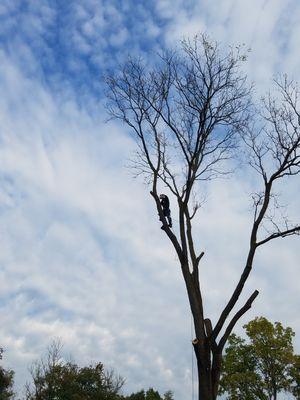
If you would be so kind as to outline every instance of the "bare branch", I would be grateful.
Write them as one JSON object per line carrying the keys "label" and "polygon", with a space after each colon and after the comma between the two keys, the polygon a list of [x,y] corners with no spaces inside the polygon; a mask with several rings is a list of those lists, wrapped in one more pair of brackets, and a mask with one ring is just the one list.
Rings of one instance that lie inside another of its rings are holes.
{"label": "bare branch", "polygon": [[220,352],[223,349],[226,342],[234,327],[237,322],[251,307],[253,302],[258,295],[259,293],[256,289],[253,294],[250,297],[245,304],[234,316],[230,322],[227,328],[218,345]]}
{"label": "bare branch", "polygon": [[282,238],[289,236],[296,235],[300,235],[300,226],[299,226],[294,227],[294,228],[283,231],[276,232],[274,233],[262,240],[257,243],[257,246],[260,246],[270,241],[271,240],[281,237]]}

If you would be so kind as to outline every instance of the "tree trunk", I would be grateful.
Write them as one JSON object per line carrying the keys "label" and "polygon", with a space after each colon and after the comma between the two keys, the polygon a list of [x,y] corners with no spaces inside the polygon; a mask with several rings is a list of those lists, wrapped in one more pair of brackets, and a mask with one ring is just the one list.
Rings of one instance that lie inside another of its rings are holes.
{"label": "tree trunk", "polygon": [[214,400],[212,396],[212,389],[209,380],[209,372],[211,371],[207,371],[197,363],[198,365],[198,399],[201,400]]}
{"label": "tree trunk", "polygon": [[204,341],[201,342],[201,340],[195,339],[193,342],[194,349],[197,361],[198,377],[198,400],[216,400],[218,391],[219,380],[220,376],[221,365],[220,361],[222,356],[218,354],[213,356],[213,362],[211,362],[211,352],[210,345]]}
{"label": "tree trunk", "polygon": [[201,341],[196,338],[193,342],[194,349],[197,361],[198,377],[198,400],[215,400],[217,399],[220,376],[222,355],[218,353],[213,354],[213,359],[211,363],[211,356],[212,352],[209,344]]}
{"label": "tree trunk", "polygon": [[221,374],[222,360],[222,353],[216,352],[213,357],[212,372],[212,388],[213,398],[214,400],[217,399],[218,391],[219,387],[219,383]]}

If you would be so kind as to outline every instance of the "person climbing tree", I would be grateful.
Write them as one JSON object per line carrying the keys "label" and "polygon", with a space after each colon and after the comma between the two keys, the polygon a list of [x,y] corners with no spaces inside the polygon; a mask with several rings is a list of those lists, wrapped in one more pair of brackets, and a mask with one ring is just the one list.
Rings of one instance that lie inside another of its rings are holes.
{"label": "person climbing tree", "polygon": [[161,194],[160,197],[160,203],[162,207],[163,211],[163,214],[167,220],[169,227],[172,228],[172,223],[170,207],[170,202],[168,196],[164,194]]}

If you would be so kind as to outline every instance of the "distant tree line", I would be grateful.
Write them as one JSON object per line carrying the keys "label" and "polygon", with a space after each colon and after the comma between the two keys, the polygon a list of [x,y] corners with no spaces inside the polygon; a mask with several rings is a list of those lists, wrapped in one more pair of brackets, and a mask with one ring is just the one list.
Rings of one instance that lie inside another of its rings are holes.
{"label": "distant tree line", "polygon": [[[230,335],[223,360],[219,394],[225,396],[226,400],[277,400],[279,394],[284,392],[290,394],[293,398],[300,400],[300,356],[295,354],[292,341],[295,334],[290,327],[285,328],[280,322],[272,323],[263,317],[259,317],[244,325],[247,339],[239,337],[235,334]],[[114,371],[106,369],[101,362],[91,365],[81,367],[73,362],[66,362],[62,357],[62,344],[58,341],[54,341],[48,349],[46,357],[32,364],[30,369],[31,377],[31,382],[26,384],[23,400],[174,400],[172,391],[168,391],[162,395],[153,388],[138,391],[129,395],[124,395],[121,390],[126,381]],[[14,372],[0,367],[0,400],[10,400],[17,399],[13,389],[14,379]],[[0,361],[4,350],[0,347]]]}
{"label": "distant tree line", "polygon": [[[24,400],[173,400],[173,395],[171,391],[167,391],[164,395],[160,395],[160,393],[152,388],[145,390],[144,389],[126,396],[122,394],[121,390],[125,382],[123,378],[118,375],[112,370],[107,370],[101,362],[82,367],[73,362],[67,362],[63,360],[61,352],[62,347],[59,341],[54,341],[48,349],[46,357],[32,364],[30,369],[31,377],[31,382],[26,384],[25,389]],[[13,389],[14,381],[14,372],[0,367],[0,400],[9,400],[18,399]],[[3,349],[0,347],[0,359],[2,359]]]}

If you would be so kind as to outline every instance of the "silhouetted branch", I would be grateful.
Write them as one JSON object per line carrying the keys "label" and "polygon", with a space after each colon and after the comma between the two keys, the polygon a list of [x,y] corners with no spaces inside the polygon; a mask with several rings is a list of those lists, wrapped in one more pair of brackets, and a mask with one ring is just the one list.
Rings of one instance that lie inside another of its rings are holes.
{"label": "silhouetted branch", "polygon": [[251,307],[253,302],[258,295],[259,293],[256,289],[255,291],[250,297],[245,304],[234,316],[230,322],[227,328],[218,345],[220,352],[223,349],[226,342],[234,327],[237,322]]}
{"label": "silhouetted branch", "polygon": [[300,235],[300,226],[298,226],[284,231],[280,231],[272,234],[264,239],[259,241],[256,246],[260,246],[270,241],[271,240],[281,237],[282,238],[293,235]]}

